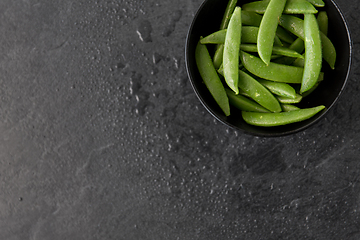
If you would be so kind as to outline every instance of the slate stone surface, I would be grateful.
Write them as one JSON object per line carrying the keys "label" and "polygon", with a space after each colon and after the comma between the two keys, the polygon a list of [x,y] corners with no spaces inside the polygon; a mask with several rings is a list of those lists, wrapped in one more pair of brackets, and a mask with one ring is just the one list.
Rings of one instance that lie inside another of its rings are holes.
{"label": "slate stone surface", "polygon": [[184,47],[187,29],[202,0],[173,1],[137,0],[1,0],[0,6],[0,239],[11,240],[115,239],[119,240],[204,239],[360,239],[360,103],[359,84],[360,2],[356,0],[337,0],[347,19],[351,30],[354,47],[353,65],[348,85],[338,103],[323,120],[305,131],[289,136],[277,138],[262,138],[241,134],[216,121],[201,105],[193,91],[187,77],[184,60]]}

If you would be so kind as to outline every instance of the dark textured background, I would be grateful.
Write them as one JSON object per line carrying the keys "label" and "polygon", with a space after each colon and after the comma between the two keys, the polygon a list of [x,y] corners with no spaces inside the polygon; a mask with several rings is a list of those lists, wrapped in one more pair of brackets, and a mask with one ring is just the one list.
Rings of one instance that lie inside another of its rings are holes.
{"label": "dark textured background", "polygon": [[261,138],[241,134],[216,121],[201,105],[193,91],[187,77],[184,61],[184,47],[187,30],[194,14],[202,1],[198,0],[174,1],[132,0],[0,0],[0,240],[125,239],[155,239],[360,239],[360,143],[359,46],[360,2],[356,0],[337,0],[348,21],[354,44],[354,54],[352,70],[347,88],[337,104],[324,119],[305,131],[281,138]]}

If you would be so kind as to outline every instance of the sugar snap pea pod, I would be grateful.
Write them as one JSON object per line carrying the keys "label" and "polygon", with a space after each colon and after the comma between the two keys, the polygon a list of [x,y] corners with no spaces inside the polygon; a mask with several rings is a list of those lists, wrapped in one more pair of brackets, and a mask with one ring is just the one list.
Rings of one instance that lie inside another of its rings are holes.
{"label": "sugar snap pea pod", "polygon": [[[248,26],[252,26],[259,27],[262,19],[262,15],[260,15],[254,12],[251,12],[242,10],[242,24]],[[282,46],[281,41],[278,41],[281,40],[288,43],[292,43],[294,40],[290,34],[284,29],[280,26],[278,26],[276,31],[276,35],[279,39],[280,40],[276,39],[275,37],[275,43],[273,44],[277,45]]]}
{"label": "sugar snap pea pod", "polygon": [[302,96],[303,98],[309,95],[317,88],[320,83],[320,81],[318,82],[309,90],[308,91],[303,93]]}
{"label": "sugar snap pea pod", "polygon": [[[277,46],[273,46],[272,53],[275,54],[285,56],[300,58],[303,58],[303,56],[297,52],[293,50],[283,47]],[[240,47],[241,50],[248,52],[257,52],[258,50],[256,44],[241,44]]]}
{"label": "sugar snap pea pod", "polygon": [[267,65],[259,58],[252,55],[243,51],[240,51],[240,55],[241,61],[244,66],[248,71],[257,76],[264,79],[278,82],[293,83],[301,83],[303,74],[303,68],[292,66],[285,65],[271,62]]}
{"label": "sugar snap pea pod", "polygon": [[242,10],[242,24],[245,25],[254,26],[259,27],[262,19],[262,16],[254,12],[246,11],[243,10],[243,7]]}
{"label": "sugar snap pea pod", "polygon": [[239,89],[239,95],[240,95],[244,96],[248,98],[251,98],[251,96],[246,92],[241,89]]}
{"label": "sugar snap pea pod", "polygon": [[[316,13],[318,12],[314,6],[312,4],[305,0],[287,0],[283,12],[285,14],[297,14],[312,13]],[[248,3],[243,5],[243,9],[247,11],[252,11],[257,13],[262,14],[265,12],[267,5],[268,7],[269,0],[264,0],[266,1],[256,1]]]}
{"label": "sugar snap pea pod", "polygon": [[[220,25],[220,30],[225,29],[227,28],[232,15],[237,3],[237,0],[229,0],[229,1],[225,10],[222,21]],[[215,53],[213,59],[213,63],[216,69],[219,68],[222,63],[223,59],[223,55],[224,45],[222,44],[218,44],[215,49]]]}
{"label": "sugar snap pea pod", "polygon": [[229,23],[226,34],[224,46],[223,60],[224,76],[226,82],[229,87],[238,95],[238,87],[239,71],[238,73],[239,65],[239,55],[241,39],[241,26],[242,28],[241,19],[241,8],[237,6],[234,11]]}
{"label": "sugar snap pea pod", "polygon": [[304,14],[304,21],[305,41],[304,39],[305,45],[305,60],[303,77],[301,85],[300,93],[304,93],[312,88],[318,80],[320,72],[322,65],[322,48],[321,44],[320,33],[318,25],[316,18],[314,14]]}
{"label": "sugar snap pea pod", "polygon": [[257,79],[257,81],[263,85],[268,89],[274,94],[276,95],[295,99],[296,97],[296,92],[294,88],[288,84],[279,82],[275,82],[262,79]]}
{"label": "sugar snap pea pod", "polygon": [[[252,26],[242,26],[241,35],[241,42],[244,43],[256,43],[257,41],[257,37],[259,29],[258,27]],[[224,30],[220,30],[208,35],[201,39],[201,43],[204,44],[222,44],[225,42],[225,38],[227,30],[228,29],[222,29]],[[274,45],[278,46],[282,46],[281,40],[276,36],[275,35]]]}
{"label": "sugar snap pea pod", "polygon": [[[305,35],[304,30],[304,20],[301,19],[297,17],[290,15],[282,15],[279,20],[279,24],[287,30],[300,38],[304,40]],[[320,32],[320,36],[322,44],[322,56],[324,59],[330,66],[333,70],[335,68],[336,56],[336,51],[334,46],[331,41],[324,33]]]}
{"label": "sugar snap pea pod", "polygon": [[281,111],[281,107],[279,103],[273,94],[266,88],[256,80],[248,74],[243,71],[239,70],[239,88],[249,95],[253,100],[259,104],[272,112],[279,112]]}
{"label": "sugar snap pea pod", "polygon": [[335,69],[336,57],[336,52],[335,48],[333,44],[330,40],[324,33],[320,32],[320,36],[322,45],[322,56],[332,69]]}
{"label": "sugar snap pea pod", "polygon": [[276,36],[280,38],[279,39],[285,42],[290,44],[294,42],[294,40],[292,36],[284,29],[280,26],[278,26],[276,32]]}
{"label": "sugar snap pea pod", "polygon": [[288,112],[298,110],[300,110],[300,108],[294,105],[288,104],[281,104],[281,105],[283,112]]}
{"label": "sugar snap pea pod", "polygon": [[225,10],[222,21],[220,25],[220,29],[225,29],[227,28],[231,17],[236,6],[237,2],[237,0],[229,0],[229,1]]}
{"label": "sugar snap pea pod", "polygon": [[223,56],[224,48],[224,44],[221,44],[217,46],[213,59],[213,63],[215,68],[218,69],[223,62]]}
{"label": "sugar snap pea pod", "polygon": [[304,58],[298,58],[291,64],[294,66],[300,67],[304,67],[305,66],[305,62]]}
{"label": "sugar snap pea pod", "polygon": [[306,0],[315,6],[316,7],[324,7],[325,6],[325,2],[324,4],[323,0]]}
{"label": "sugar snap pea pod", "polygon": [[257,112],[268,112],[270,111],[266,109],[257,103],[250,99],[240,94],[236,95],[233,91],[229,89],[225,89],[229,99],[230,104],[235,107],[239,109],[244,111]]}
{"label": "sugar snap pea pod", "polygon": [[328,17],[326,11],[320,11],[318,14],[317,19],[320,31],[326,35],[328,34]]}
{"label": "sugar snap pea pod", "polygon": [[226,116],[230,116],[230,108],[228,98],[225,91],[224,87],[214,67],[209,53],[207,49],[206,45],[204,45],[199,42],[195,50],[195,58],[198,69],[201,76],[206,86],[215,100],[222,110]]}
{"label": "sugar snap pea pod", "polygon": [[316,107],[311,108],[307,108],[293,111],[276,113],[264,113],[252,112],[242,111],[242,116],[245,121],[246,122],[251,125],[266,127],[278,126],[285,125],[297,122],[303,121],[312,117],[324,109],[325,109],[325,106],[321,105]]}
{"label": "sugar snap pea pod", "polygon": [[[301,38],[297,38],[288,48],[295,51],[299,53],[301,53],[303,52],[305,48],[304,46],[304,42]],[[296,59],[291,57],[284,57],[280,59],[278,59],[274,62],[278,63],[288,65],[292,64]]]}
{"label": "sugar snap pea pod", "polygon": [[302,95],[298,94],[297,93],[295,98],[291,98],[280,96],[276,96],[277,100],[281,103],[286,104],[293,104],[301,102],[301,101],[303,97]]}
{"label": "sugar snap pea pod", "polygon": [[260,22],[258,37],[257,41],[258,53],[260,57],[264,62],[267,66],[270,63],[273,45],[277,27],[278,25],[278,20],[281,15],[283,10],[285,6],[286,0],[270,0],[262,19],[261,24]]}
{"label": "sugar snap pea pod", "polygon": [[206,36],[200,40],[200,43],[203,44],[223,44],[225,40],[226,32],[228,30],[224,29],[222,30],[220,30]]}

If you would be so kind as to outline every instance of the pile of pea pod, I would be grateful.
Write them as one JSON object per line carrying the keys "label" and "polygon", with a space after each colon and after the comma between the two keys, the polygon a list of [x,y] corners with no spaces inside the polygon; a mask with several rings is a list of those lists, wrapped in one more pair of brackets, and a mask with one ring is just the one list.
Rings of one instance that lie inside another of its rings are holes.
{"label": "pile of pea pod", "polygon": [[[324,78],[324,74],[321,70],[324,64],[328,64],[331,69],[335,69],[336,52],[331,40],[327,37],[328,27],[328,17],[326,12],[321,9],[325,6],[323,0],[261,0],[248,3],[238,6],[237,0],[229,0],[219,30],[207,36],[200,37],[195,53],[196,62],[200,75],[211,94],[226,116],[230,116],[230,105],[242,111],[242,117],[248,124],[265,127],[284,125],[309,119],[324,109],[323,105],[310,108],[300,108],[296,106],[303,98],[312,93]],[[214,46],[215,50],[213,56],[208,49],[209,44]]]}

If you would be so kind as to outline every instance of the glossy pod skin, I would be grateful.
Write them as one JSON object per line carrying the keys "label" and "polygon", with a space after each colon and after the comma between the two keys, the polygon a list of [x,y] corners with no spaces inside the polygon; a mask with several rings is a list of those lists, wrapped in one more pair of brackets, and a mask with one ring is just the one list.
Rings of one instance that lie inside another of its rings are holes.
{"label": "glossy pod skin", "polygon": [[244,96],[240,94],[238,94],[236,95],[233,91],[229,89],[225,89],[229,99],[230,104],[240,110],[254,112],[268,112],[270,111],[266,109],[257,103]]}
{"label": "glossy pod skin", "polygon": [[[222,30],[227,28],[231,17],[234,10],[236,6],[237,2],[237,0],[229,0],[223,15],[220,26],[219,30]],[[216,69],[219,68],[222,63],[223,59],[223,54],[224,46],[225,45],[221,44],[217,46],[216,49],[213,60],[214,65]]]}
{"label": "glossy pod skin", "polygon": [[[314,6],[312,4],[305,0],[287,0],[283,12],[285,14],[293,14],[316,13],[318,12]],[[268,7],[269,0],[263,0],[261,1],[256,1],[243,5],[243,9],[246,11],[250,11],[262,14],[265,12],[267,5]]]}
{"label": "glossy pod skin", "polygon": [[295,89],[288,84],[279,82],[275,82],[262,79],[258,79],[256,80],[270,90],[272,93],[276,95],[295,99],[297,95]]}
{"label": "glossy pod skin", "polygon": [[303,68],[293,66],[289,66],[275,63],[271,62],[267,65],[259,58],[252,55],[243,51],[240,51],[240,55],[241,61],[244,66],[248,71],[257,76],[264,79],[278,82],[291,83],[295,83],[300,84],[302,80]]}
{"label": "glossy pod skin", "polygon": [[287,112],[273,113],[267,113],[249,112],[243,111],[242,116],[247,123],[257,126],[266,127],[270,127],[284,125],[305,120],[310,118],[325,108],[325,106],[318,106],[318,107],[295,110]]}
{"label": "glossy pod skin", "polygon": [[[210,0],[204,0],[200,7],[198,12],[195,13],[193,22],[190,24],[189,33],[186,42],[185,61],[191,84],[197,97],[210,114],[222,123],[242,133],[250,134],[258,136],[271,137],[282,136],[295,133],[304,130],[310,126],[315,127],[314,123],[318,122],[332,107],[337,101],[338,97],[345,87],[348,74],[351,57],[351,45],[350,36],[344,20],[338,7],[332,0],[325,0],[326,6],[320,10],[324,10],[328,13],[329,21],[329,31],[328,35],[338,52],[336,68],[332,71],[328,65],[324,63],[324,82],[319,85],[314,92],[305,98],[296,106],[302,108],[309,108],[321,105],[325,105],[326,109],[322,110],[310,119],[282,126],[268,128],[253,126],[248,124],[242,120],[241,111],[231,107],[231,115],[226,117],[213,98],[202,81],[194,63],[194,50],[197,42],[200,36],[206,36],[219,30],[219,24],[228,1]],[[246,0],[242,1],[239,0],[238,6],[251,1]],[[209,46],[210,55],[214,54],[213,46]]]}
{"label": "glossy pod skin", "polygon": [[236,7],[229,22],[225,38],[223,58],[224,77],[227,84],[237,95],[238,93],[238,84],[239,74],[238,70],[239,66],[239,55],[241,39],[241,30],[242,26],[241,21],[241,7]]}
{"label": "glossy pod skin", "polygon": [[263,16],[262,20],[259,27],[259,31],[257,41],[258,53],[260,57],[264,62],[267,66],[270,63],[274,39],[276,34],[276,30],[278,25],[278,20],[282,14],[284,8],[287,0],[270,0],[270,1]]}
{"label": "glossy pod skin", "polygon": [[[259,28],[255,26],[242,26],[241,31],[241,43],[257,43],[257,39]],[[204,44],[224,44],[227,30],[223,29],[210,34],[201,39],[201,43]],[[282,46],[281,40],[276,36],[275,35],[274,44],[276,46]]]}
{"label": "glossy pod skin", "polygon": [[[279,20],[279,24],[286,29],[295,35],[304,40],[305,36],[304,25],[304,20],[301,19],[297,17],[290,15],[282,15]],[[332,42],[324,33],[320,32],[320,36],[322,44],[322,48],[323,56],[324,60],[329,64],[332,69],[335,69],[335,64],[336,60],[337,52]]]}
{"label": "glossy pod skin", "polygon": [[[289,49],[289,48],[277,46],[273,46],[272,50],[272,54],[286,56],[296,58],[304,58],[303,56],[294,50]],[[240,49],[246,52],[257,52],[258,50],[257,45],[255,44],[241,44],[240,47]]]}
{"label": "glossy pod skin", "polygon": [[319,26],[319,30],[325,34],[327,37],[328,31],[328,17],[326,11],[320,11],[317,16],[317,21]]}
{"label": "glossy pod skin", "polygon": [[199,42],[196,47],[195,54],[196,63],[200,74],[204,82],[208,89],[211,94],[226,116],[230,116],[230,109],[228,99],[225,90],[212,62],[211,58],[206,46]]}
{"label": "glossy pod skin", "polygon": [[324,7],[325,5],[324,1],[322,0],[306,0],[315,6],[318,7]]}
{"label": "glossy pod skin", "polygon": [[304,32],[305,38],[304,43],[305,41],[305,60],[303,77],[301,85],[300,93],[304,93],[312,88],[318,80],[320,72],[322,65],[322,46],[318,24],[316,18],[314,14],[304,14]]}

